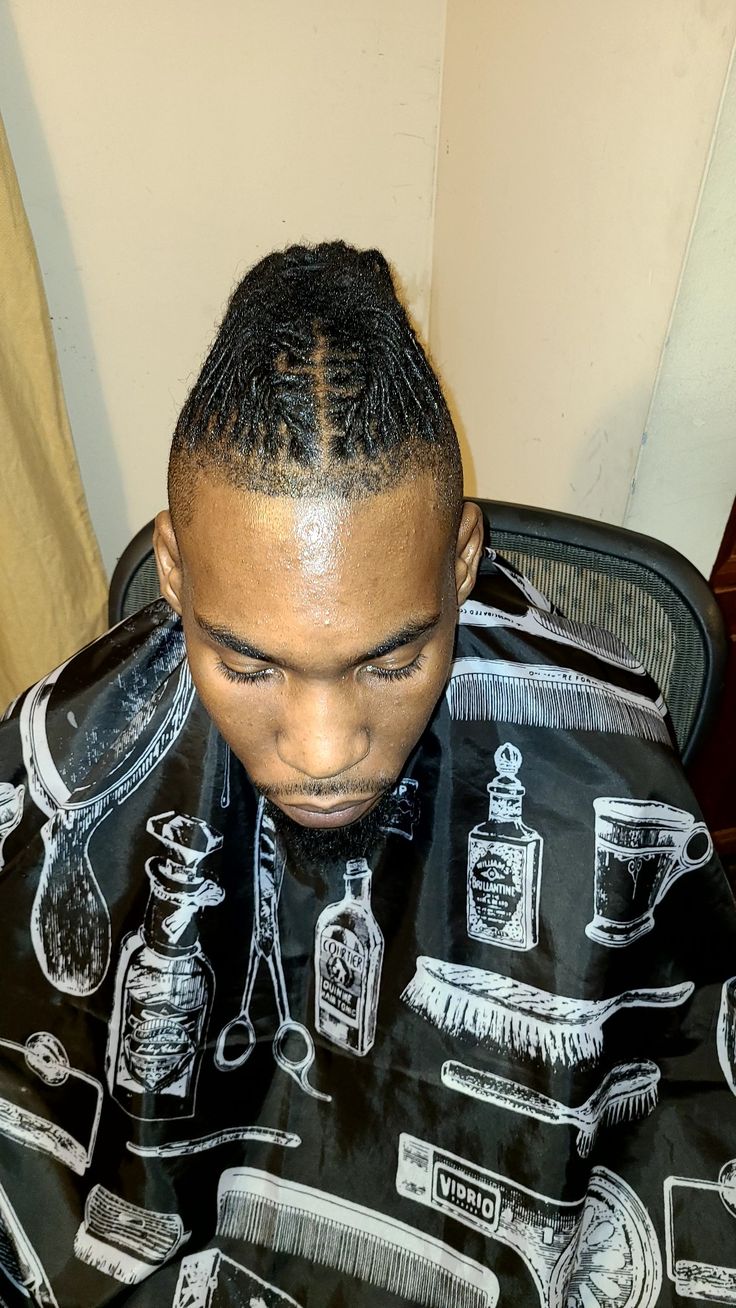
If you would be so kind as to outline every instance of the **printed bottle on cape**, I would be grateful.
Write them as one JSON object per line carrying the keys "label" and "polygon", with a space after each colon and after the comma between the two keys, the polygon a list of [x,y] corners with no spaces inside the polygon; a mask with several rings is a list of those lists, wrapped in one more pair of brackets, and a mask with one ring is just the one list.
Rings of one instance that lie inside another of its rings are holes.
{"label": "printed bottle on cape", "polygon": [[364,858],[347,861],[345,877],[345,894],[342,900],[325,908],[317,921],[315,932],[315,1026],[320,1034],[351,1053],[362,1056],[368,1053],[374,1043],[384,946],[382,933],[371,908],[371,870]]}
{"label": "printed bottle on cape", "polygon": [[201,946],[197,922],[198,911],[222,902],[223,888],[204,876],[199,866],[203,857],[221,844],[223,838],[203,821],[169,814],[150,819],[147,829],[168,845],[177,858],[150,858],[145,865],[152,888],[142,928],[124,940],[115,981],[115,1000],[107,1056],[108,1082],[111,1094],[132,1117],[149,1120],[191,1117],[195,1110],[196,1086],[214,990],[214,974]]}
{"label": "printed bottle on cape", "polygon": [[489,818],[471,831],[468,841],[467,880],[467,930],[470,937],[510,949],[527,950],[538,944],[538,907],[543,847],[543,838],[522,821],[522,802],[525,790],[517,775],[522,762],[521,752],[509,742],[496,749],[494,757],[498,775],[486,786],[490,795]]}

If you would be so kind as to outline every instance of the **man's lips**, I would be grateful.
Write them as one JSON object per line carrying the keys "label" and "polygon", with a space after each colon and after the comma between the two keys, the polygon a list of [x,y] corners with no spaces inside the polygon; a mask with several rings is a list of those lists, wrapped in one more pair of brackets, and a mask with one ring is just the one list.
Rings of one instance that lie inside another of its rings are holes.
{"label": "man's lips", "polygon": [[371,796],[366,799],[357,801],[340,801],[332,806],[304,805],[297,805],[282,803],[277,804],[292,820],[305,827],[327,829],[347,825],[359,819],[372,807],[378,797]]}

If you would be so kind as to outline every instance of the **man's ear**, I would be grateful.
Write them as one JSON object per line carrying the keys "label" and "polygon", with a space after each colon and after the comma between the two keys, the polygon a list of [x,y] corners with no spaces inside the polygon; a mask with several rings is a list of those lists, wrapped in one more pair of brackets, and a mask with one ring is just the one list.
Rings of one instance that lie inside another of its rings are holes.
{"label": "man's ear", "polygon": [[485,530],[482,511],[478,505],[471,501],[465,501],[457,537],[455,561],[455,578],[458,606],[463,603],[474,587],[482,556]]}
{"label": "man's ear", "polygon": [[170,512],[162,509],[156,516],[153,537],[153,546],[161,593],[177,614],[182,615],[181,597],[182,579],[181,560]]}

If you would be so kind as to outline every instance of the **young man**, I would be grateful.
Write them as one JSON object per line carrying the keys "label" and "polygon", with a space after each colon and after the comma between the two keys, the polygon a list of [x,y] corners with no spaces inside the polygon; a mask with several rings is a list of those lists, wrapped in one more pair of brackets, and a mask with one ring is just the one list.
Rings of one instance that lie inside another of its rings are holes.
{"label": "young man", "polygon": [[0,731],[1,938],[0,1097],[0,1296],[9,1303],[229,1308],[529,1305],[553,1308],[653,1308],[687,1297],[736,1304],[736,914],[676,759],[662,699],[637,662],[612,636],[566,621],[504,560],[485,549],[479,508],[463,501],[458,445],[439,385],[398,301],[383,257],[334,244],[269,256],[243,279],[177,425],[171,454],[168,509],[157,517],[155,543],[163,597],[22,695]]}

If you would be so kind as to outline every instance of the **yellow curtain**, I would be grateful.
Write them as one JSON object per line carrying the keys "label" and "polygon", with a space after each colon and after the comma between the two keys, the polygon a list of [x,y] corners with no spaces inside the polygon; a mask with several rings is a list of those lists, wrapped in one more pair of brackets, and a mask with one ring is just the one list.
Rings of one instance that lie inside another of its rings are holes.
{"label": "yellow curtain", "polygon": [[4,129],[0,120],[0,711],[15,695],[105,628],[106,581],[85,501],[70,432],[42,280]]}

